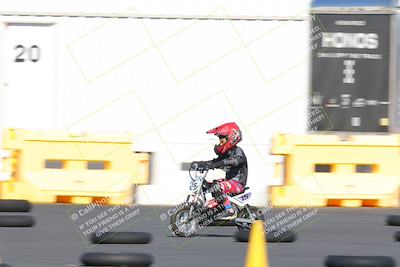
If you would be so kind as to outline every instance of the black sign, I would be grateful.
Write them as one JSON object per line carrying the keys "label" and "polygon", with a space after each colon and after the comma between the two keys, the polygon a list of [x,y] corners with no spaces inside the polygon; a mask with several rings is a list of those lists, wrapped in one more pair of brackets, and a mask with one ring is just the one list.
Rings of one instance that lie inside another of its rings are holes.
{"label": "black sign", "polygon": [[373,132],[388,132],[389,92],[389,56],[390,34],[390,15],[372,14],[313,14],[312,19],[311,39],[312,49],[312,72],[308,126],[309,130],[326,131]]}

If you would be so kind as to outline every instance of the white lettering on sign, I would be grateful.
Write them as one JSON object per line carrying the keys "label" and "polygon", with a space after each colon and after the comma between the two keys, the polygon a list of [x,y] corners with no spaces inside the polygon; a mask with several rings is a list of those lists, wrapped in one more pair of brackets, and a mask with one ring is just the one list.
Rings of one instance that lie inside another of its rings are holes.
{"label": "white lettering on sign", "polygon": [[342,94],[341,97],[341,104],[342,108],[348,108],[351,102],[350,97],[352,96],[349,94]]}
{"label": "white lettering on sign", "polygon": [[317,57],[322,58],[344,58],[359,59],[378,60],[382,59],[382,55],[380,54],[374,54],[356,53],[323,53],[319,52],[321,53],[317,53]]}
{"label": "white lettering on sign", "polygon": [[343,64],[344,64],[345,67],[343,71],[344,76],[343,81],[343,83],[352,84],[356,83],[355,82],[355,77],[354,79],[355,71],[354,67],[355,65],[355,60],[344,60]]}
{"label": "white lettering on sign", "polygon": [[354,33],[332,32],[323,32],[322,35],[322,47],[341,48],[346,48],[369,49],[377,49],[379,45],[379,38],[378,34],[374,33]]}
{"label": "white lettering on sign", "polygon": [[312,105],[318,105],[318,106],[322,105],[323,97],[319,92],[314,92],[309,101],[309,104]]}
{"label": "white lettering on sign", "polygon": [[361,125],[361,118],[359,117],[352,117],[351,120],[351,126],[356,127],[362,126]]}
{"label": "white lettering on sign", "polygon": [[366,26],[367,24],[367,22],[365,21],[351,21],[341,20],[337,20],[339,21],[335,21],[335,25],[346,26]]}
{"label": "white lettering on sign", "polygon": [[354,107],[358,107],[362,108],[366,106],[366,102],[365,98],[357,98],[354,102],[353,100],[352,106]]}

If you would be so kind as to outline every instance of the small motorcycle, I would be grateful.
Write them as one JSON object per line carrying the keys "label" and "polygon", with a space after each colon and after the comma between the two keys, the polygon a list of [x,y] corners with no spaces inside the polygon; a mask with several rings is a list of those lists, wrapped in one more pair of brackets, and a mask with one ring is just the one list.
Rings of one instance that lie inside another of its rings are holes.
{"label": "small motorcycle", "polygon": [[[190,164],[189,175],[191,179],[190,184],[190,192],[187,197],[185,202],[177,206],[170,219],[170,224],[169,228],[176,236],[183,237],[187,237],[191,236],[200,230],[203,226],[214,225],[231,219],[224,219],[225,211],[222,201],[218,201],[219,205],[215,208],[210,209],[206,205],[206,192],[210,187],[205,179],[208,173],[208,169],[201,168],[194,162]],[[249,187],[245,187],[245,192],[238,194],[233,194],[227,195],[237,215],[233,222],[239,229],[248,230],[250,229],[252,223],[256,220],[262,220],[264,219],[262,211],[255,207],[249,205],[251,194]]]}

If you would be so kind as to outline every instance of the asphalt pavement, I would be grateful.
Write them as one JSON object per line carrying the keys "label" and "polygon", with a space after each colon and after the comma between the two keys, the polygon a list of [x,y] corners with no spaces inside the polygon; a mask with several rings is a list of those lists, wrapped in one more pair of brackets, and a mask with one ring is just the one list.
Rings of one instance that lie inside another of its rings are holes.
{"label": "asphalt pavement", "polygon": [[[197,236],[188,238],[179,238],[172,235],[168,228],[168,214],[173,213],[173,207],[139,206],[115,209],[109,206],[90,206],[63,204],[53,205],[34,205],[31,214],[37,220],[33,228],[0,228],[0,252],[1,262],[20,267],[80,266],[80,254],[87,252],[130,252],[151,254],[154,258],[154,267],[201,267],[208,266],[243,267],[248,243],[237,243],[234,238],[237,227],[203,227]],[[371,255],[392,256],[400,265],[400,242],[395,242],[393,238],[395,231],[400,231],[400,227],[385,226],[386,215],[400,213],[399,209],[357,208],[333,208],[303,209],[265,209],[265,227],[271,230],[294,231],[298,239],[292,243],[268,243],[270,266],[277,267],[322,267],[326,255]],[[88,239],[91,231],[96,232],[107,229],[117,231],[138,231],[151,233],[153,238],[150,244],[121,245],[91,244]]]}

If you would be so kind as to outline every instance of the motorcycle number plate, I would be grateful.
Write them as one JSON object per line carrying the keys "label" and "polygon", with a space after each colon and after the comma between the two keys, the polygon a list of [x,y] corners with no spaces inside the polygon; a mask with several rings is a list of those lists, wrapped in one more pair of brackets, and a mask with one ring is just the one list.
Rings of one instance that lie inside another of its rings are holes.
{"label": "motorcycle number plate", "polygon": [[244,195],[239,197],[239,200],[243,202],[244,201],[248,200],[250,198],[251,194],[252,193],[248,193]]}

